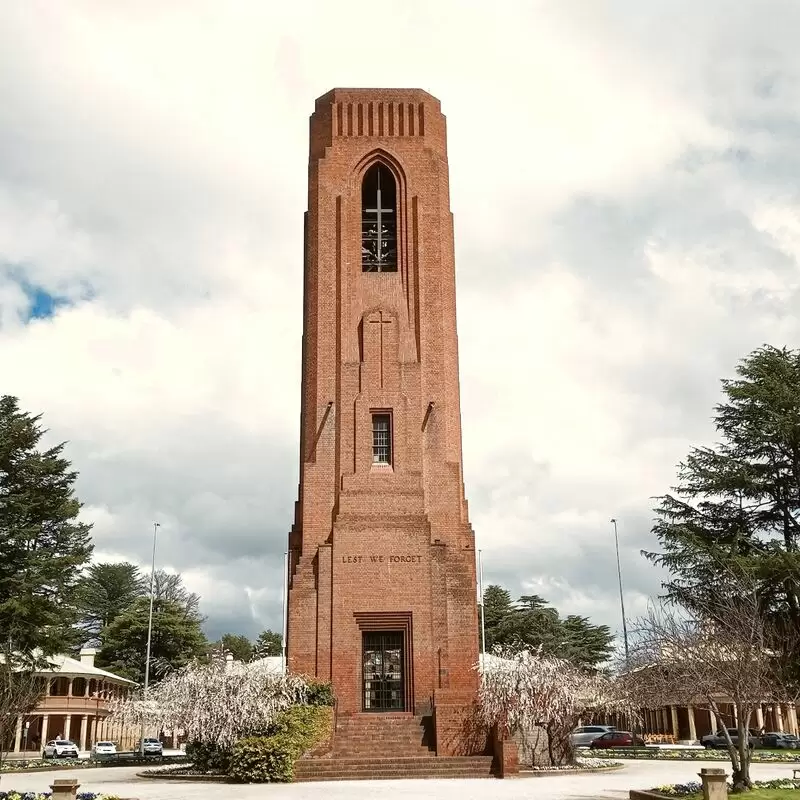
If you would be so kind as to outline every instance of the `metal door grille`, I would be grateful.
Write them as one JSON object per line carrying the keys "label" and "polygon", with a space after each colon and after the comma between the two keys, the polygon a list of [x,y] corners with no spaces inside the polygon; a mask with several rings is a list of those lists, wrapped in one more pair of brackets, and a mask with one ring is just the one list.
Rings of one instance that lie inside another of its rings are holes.
{"label": "metal door grille", "polygon": [[364,711],[405,711],[403,675],[404,637],[402,632],[363,632],[363,703]]}

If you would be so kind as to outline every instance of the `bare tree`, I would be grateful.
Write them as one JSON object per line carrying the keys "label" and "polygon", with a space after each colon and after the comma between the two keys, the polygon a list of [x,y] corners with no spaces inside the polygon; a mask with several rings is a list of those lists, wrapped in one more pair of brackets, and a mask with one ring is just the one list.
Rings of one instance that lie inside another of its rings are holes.
{"label": "bare tree", "polygon": [[646,616],[632,624],[629,659],[620,679],[631,701],[643,707],[657,707],[673,704],[690,705],[711,710],[719,721],[724,719],[723,705],[732,705],[737,734],[735,743],[726,725],[721,725],[731,762],[734,791],[745,791],[751,788],[749,730],[759,705],[764,702],[789,702],[795,700],[796,690],[790,676],[788,655],[795,649],[783,630],[780,638],[761,610],[755,583],[742,574],[730,572],[726,576],[726,594],[713,597],[713,606],[696,603],[691,614],[673,606],[653,606]]}
{"label": "bare tree", "polygon": [[494,655],[487,657],[483,670],[480,694],[480,708],[483,721],[489,728],[497,727],[502,736],[519,737],[525,749],[532,751],[534,760],[541,751],[540,740],[544,733],[547,763],[538,766],[563,765],[573,762],[574,753],[569,736],[581,716],[587,713],[617,713],[632,717],[635,713],[624,694],[619,694],[615,681],[603,675],[583,669],[564,659],[543,655],[538,651],[495,648]]}
{"label": "bare tree", "polygon": [[5,746],[15,740],[18,718],[34,709],[43,692],[44,686],[42,679],[36,675],[36,663],[4,648],[0,656],[0,777],[2,772],[2,765],[8,751]]}

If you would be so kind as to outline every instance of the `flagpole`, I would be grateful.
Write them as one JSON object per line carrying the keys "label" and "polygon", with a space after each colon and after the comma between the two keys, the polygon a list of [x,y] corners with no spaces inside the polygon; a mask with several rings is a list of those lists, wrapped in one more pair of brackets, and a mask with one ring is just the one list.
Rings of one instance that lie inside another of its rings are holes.
{"label": "flagpole", "polygon": [[482,550],[478,549],[479,580],[480,606],[481,616],[481,663],[482,669],[485,669],[485,615],[484,602],[483,581],[482,558]]}

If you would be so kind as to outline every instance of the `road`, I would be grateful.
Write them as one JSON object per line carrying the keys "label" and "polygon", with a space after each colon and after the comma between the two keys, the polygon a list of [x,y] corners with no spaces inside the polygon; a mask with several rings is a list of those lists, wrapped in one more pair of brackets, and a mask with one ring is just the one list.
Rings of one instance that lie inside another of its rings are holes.
{"label": "road", "polygon": [[[0,786],[4,790],[41,791],[48,790],[53,778],[77,777],[81,784],[81,791],[93,791],[141,800],[229,800],[233,796],[238,800],[253,800],[267,797],[274,800],[372,800],[377,796],[390,800],[512,800],[588,800],[627,798],[630,788],[650,788],[657,785],[696,780],[701,766],[724,767],[722,762],[652,762],[627,762],[623,769],[615,772],[545,777],[524,777],[500,781],[492,779],[474,780],[367,781],[236,786],[233,793],[231,785],[154,780],[136,778],[137,767],[101,768],[86,770],[4,774]],[[793,764],[753,764],[751,773],[756,780],[792,776]]]}

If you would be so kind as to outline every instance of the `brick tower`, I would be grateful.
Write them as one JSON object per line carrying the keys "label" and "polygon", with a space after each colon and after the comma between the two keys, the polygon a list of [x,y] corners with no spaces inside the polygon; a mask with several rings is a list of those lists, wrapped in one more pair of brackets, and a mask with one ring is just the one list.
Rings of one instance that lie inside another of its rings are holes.
{"label": "brick tower", "polygon": [[456,720],[476,695],[478,649],[474,535],[469,522],[463,485],[452,215],[450,211],[445,119],[438,100],[420,89],[336,89],[318,98],[310,123],[309,197],[305,225],[305,264],[300,487],[291,534],[287,648],[289,670],[333,681],[339,717],[374,712],[431,718],[438,755],[463,753],[468,746],[459,741]]}

